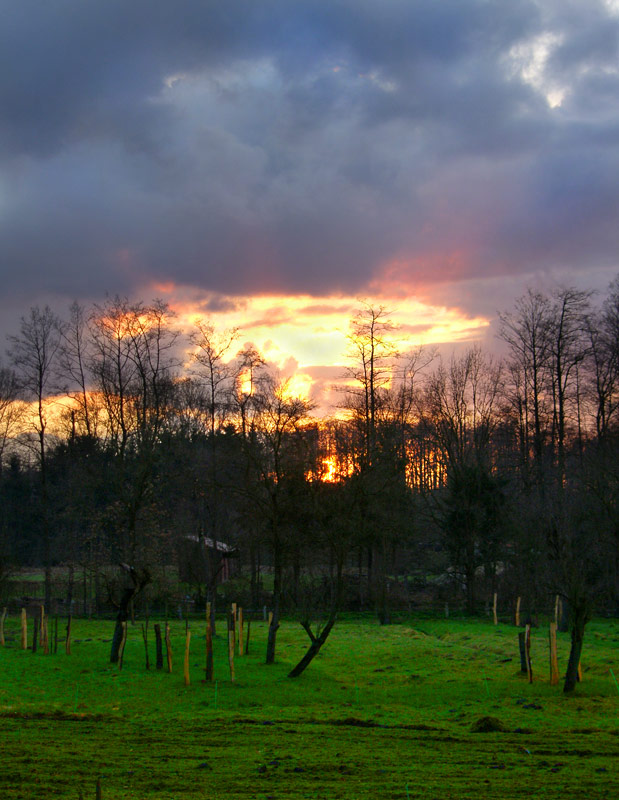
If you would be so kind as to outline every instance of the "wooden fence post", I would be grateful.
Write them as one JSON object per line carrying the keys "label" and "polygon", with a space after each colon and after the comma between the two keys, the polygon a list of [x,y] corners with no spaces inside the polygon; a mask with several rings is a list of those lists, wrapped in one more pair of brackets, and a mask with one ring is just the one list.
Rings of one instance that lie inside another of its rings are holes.
{"label": "wooden fence post", "polygon": [[26,650],[27,648],[27,618],[26,609],[22,607],[21,612],[21,649]]}
{"label": "wooden fence post", "polygon": [[495,627],[498,623],[497,612],[497,593],[495,592],[493,596],[493,620]]}
{"label": "wooden fence post", "polygon": [[251,621],[251,618],[247,618],[247,632],[245,646],[245,654],[246,656],[249,652],[250,632]]}
{"label": "wooden fence post", "polygon": [[520,627],[520,617],[521,597],[519,596],[518,595],[516,603],[515,620],[515,625],[516,627]]}
{"label": "wooden fence post", "polygon": [[145,667],[147,671],[150,669],[149,655],[148,648],[148,618],[147,616],[145,623],[146,624],[142,623],[141,626],[142,633],[145,650]]}
{"label": "wooden fence post", "polygon": [[4,607],[2,614],[0,618],[0,646],[5,646],[4,625],[7,614],[7,607]]}
{"label": "wooden fence post", "polygon": [[557,626],[557,622],[550,622],[549,629],[550,666],[550,685],[557,685],[559,681],[559,675],[557,655],[557,642],[556,638]]}
{"label": "wooden fence post", "polygon": [[229,659],[230,677],[231,683],[235,681],[234,657],[235,647],[235,636],[234,613],[232,612],[228,614],[228,651]]}
{"label": "wooden fence post", "polygon": [[244,644],[244,630],[243,611],[242,607],[239,607],[238,612],[238,636],[239,656],[243,656],[245,651]]}

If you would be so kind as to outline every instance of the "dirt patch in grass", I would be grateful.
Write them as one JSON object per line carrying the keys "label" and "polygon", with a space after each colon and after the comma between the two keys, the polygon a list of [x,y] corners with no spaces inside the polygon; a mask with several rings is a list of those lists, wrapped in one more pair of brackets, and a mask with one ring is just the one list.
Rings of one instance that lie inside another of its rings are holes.
{"label": "dirt patch in grass", "polygon": [[0,712],[0,718],[9,719],[36,720],[46,720],[76,722],[101,721],[105,720],[109,721],[111,717],[101,714],[75,713],[70,713],[57,709],[52,711],[4,711]]}
{"label": "dirt patch in grass", "polygon": [[471,726],[470,730],[474,733],[506,732],[510,729],[501,721],[498,718],[490,716],[485,716],[476,720]]}

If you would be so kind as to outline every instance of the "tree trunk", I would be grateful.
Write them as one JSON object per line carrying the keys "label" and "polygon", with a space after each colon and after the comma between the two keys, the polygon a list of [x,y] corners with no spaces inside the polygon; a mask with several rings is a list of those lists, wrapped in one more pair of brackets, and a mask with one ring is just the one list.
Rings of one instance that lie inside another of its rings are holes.
{"label": "tree trunk", "polygon": [[564,689],[564,693],[568,693],[574,690],[578,679],[578,669],[580,662],[584,638],[585,627],[588,620],[588,615],[585,608],[572,605],[572,619],[571,648],[565,678]]}
{"label": "tree trunk", "polygon": [[205,537],[201,534],[200,549],[202,559],[205,584],[205,598],[211,609],[211,630],[213,637],[216,633],[216,622],[215,618],[216,612],[216,594],[217,576],[221,567],[221,559],[217,559],[216,556],[207,545]]}
{"label": "tree trunk", "polygon": [[332,612],[325,626],[319,636],[315,636],[312,632],[308,621],[301,623],[310,638],[311,643],[307,651],[303,657],[293,669],[288,673],[288,677],[292,678],[300,676],[318,654],[321,648],[326,641],[333,626],[336,620],[336,613]]}
{"label": "tree trunk", "polygon": [[160,624],[155,624],[154,627],[156,647],[156,670],[163,670],[163,652],[161,630]]}
{"label": "tree trunk", "polygon": [[133,567],[124,564],[120,567],[129,574],[131,581],[131,586],[127,585],[124,589],[118,608],[110,654],[110,663],[118,663],[120,647],[122,642],[123,634],[123,623],[126,623],[129,617],[130,604],[133,599],[150,581],[150,574],[145,570],[141,570],[139,574]]}
{"label": "tree trunk", "polygon": [[67,588],[67,612],[70,614],[73,610],[73,603],[74,581],[74,568],[73,564],[69,564],[69,572]]}
{"label": "tree trunk", "polygon": [[275,660],[276,636],[279,625],[279,598],[274,601],[274,608],[268,632],[266,658],[266,664],[272,664]]}
{"label": "tree trunk", "polygon": [[120,648],[122,641],[124,630],[123,624],[128,620],[128,612],[120,610],[117,614],[111,648],[110,655],[110,663],[118,663],[119,659]]}
{"label": "tree trunk", "polygon": [[282,574],[281,553],[277,544],[274,550],[274,571],[273,598],[274,602],[273,613],[268,633],[266,657],[266,664],[272,664],[275,660],[276,637],[279,626],[282,579]]}
{"label": "tree trunk", "polygon": [[332,595],[332,604],[328,619],[324,627],[318,636],[314,636],[308,619],[300,623],[312,641],[306,653],[296,666],[295,666],[287,676],[292,678],[297,677],[301,674],[318,654],[326,641],[336,621],[339,608],[341,607],[343,592],[343,564],[344,558],[341,552],[338,555],[336,576],[336,580]]}

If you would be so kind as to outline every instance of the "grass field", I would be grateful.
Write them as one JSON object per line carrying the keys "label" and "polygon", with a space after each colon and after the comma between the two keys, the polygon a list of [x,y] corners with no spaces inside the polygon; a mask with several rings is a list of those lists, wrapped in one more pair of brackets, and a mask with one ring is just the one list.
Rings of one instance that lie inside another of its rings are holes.
{"label": "grass field", "polygon": [[[122,672],[107,663],[113,623],[74,619],[72,654],[46,655],[19,650],[18,618],[6,622],[7,645],[0,649],[0,740],[1,744],[0,798],[94,798],[96,781],[100,779],[102,800],[278,798],[442,798],[619,798],[619,668],[619,621],[593,621],[588,625],[583,660],[583,679],[572,698],[548,683],[547,627],[534,628],[532,644],[534,684],[521,674],[515,627],[474,620],[411,619],[381,629],[373,619],[347,618],[338,622],[321,654],[299,680],[285,676],[305,650],[308,638],[297,623],[284,622],[278,636],[278,663],[269,667],[263,665],[267,623],[253,622],[250,654],[235,661],[236,683],[230,684],[223,627],[215,640],[216,684],[203,683],[205,637],[201,620],[191,621],[191,686],[183,682],[184,621],[172,622],[173,672],[145,670],[140,626],[130,627]],[[498,718],[506,730],[480,733],[471,729],[485,715]],[[559,643],[560,668],[566,665],[570,636],[562,634]]]}

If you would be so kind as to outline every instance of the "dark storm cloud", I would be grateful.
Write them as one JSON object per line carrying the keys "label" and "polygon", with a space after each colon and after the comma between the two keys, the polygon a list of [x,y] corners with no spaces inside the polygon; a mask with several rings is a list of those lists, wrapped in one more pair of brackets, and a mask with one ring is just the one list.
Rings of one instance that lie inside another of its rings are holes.
{"label": "dark storm cloud", "polygon": [[0,262],[5,297],[18,296],[27,282],[43,293],[85,297],[135,291],[152,282],[177,281],[227,296],[259,291],[360,293],[394,261],[401,282],[422,283],[567,267],[612,266],[617,248],[619,129],[618,15],[603,1],[513,0],[382,0],[212,0],[5,1],[0,3]]}

